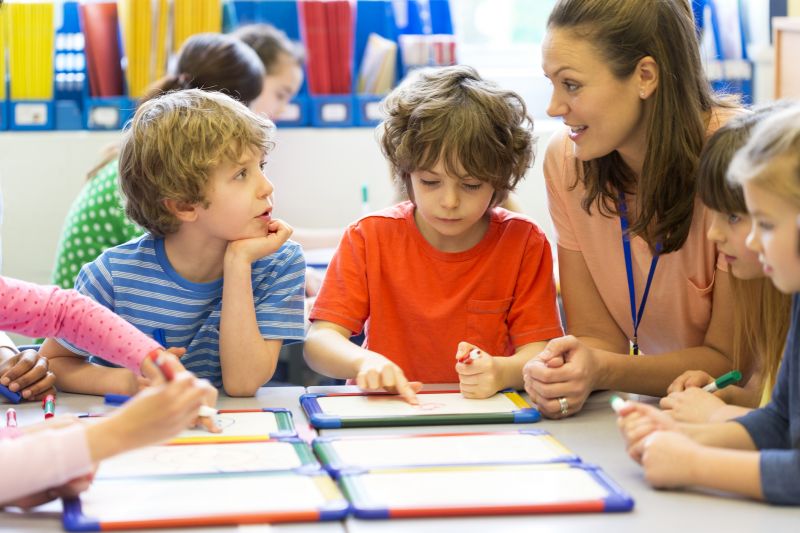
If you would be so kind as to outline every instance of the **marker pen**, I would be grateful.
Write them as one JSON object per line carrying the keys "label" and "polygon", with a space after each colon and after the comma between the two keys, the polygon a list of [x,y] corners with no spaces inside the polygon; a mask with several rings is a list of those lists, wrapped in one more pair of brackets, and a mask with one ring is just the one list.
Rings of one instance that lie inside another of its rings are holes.
{"label": "marker pen", "polygon": [[[119,394],[106,394],[104,397],[104,403],[107,405],[120,406],[130,400],[131,396]],[[218,414],[218,410],[212,407],[205,405],[201,405],[199,412],[199,416],[206,417],[214,416]]]}
{"label": "marker pen", "polygon": [[44,418],[47,419],[52,418],[55,414],[55,396],[51,394],[47,394],[42,401],[42,406],[44,410]]}
{"label": "marker pen", "polygon": [[[164,376],[167,381],[172,381],[174,377],[174,374],[172,370],[166,363],[161,350],[153,350],[147,356],[157,366]],[[205,405],[201,405],[198,414],[199,417],[208,417],[218,415],[218,410],[212,407]]]}
{"label": "marker pen", "polygon": [[6,426],[10,428],[17,427],[17,421],[16,412],[14,408],[9,408],[6,412]]}
{"label": "marker pen", "polygon": [[735,383],[741,380],[742,376],[739,370],[734,370],[721,376],[705,386],[701,389],[707,392],[713,393],[727,386]]}
{"label": "marker pen", "polygon": [[620,397],[616,395],[612,395],[610,399],[610,403],[612,408],[618,415],[627,403],[627,401]]}
{"label": "marker pen", "polygon": [[366,215],[370,213],[371,209],[370,210],[369,200],[368,185],[364,182],[361,187],[361,214]]}
{"label": "marker pen", "polygon": [[10,391],[7,386],[0,384],[0,396],[4,397],[13,403],[18,404],[22,398],[21,394]]}
{"label": "marker pen", "polygon": [[474,348],[466,354],[465,354],[456,360],[460,363],[467,364],[467,365],[472,364],[473,361],[478,359],[483,354],[478,348]]}

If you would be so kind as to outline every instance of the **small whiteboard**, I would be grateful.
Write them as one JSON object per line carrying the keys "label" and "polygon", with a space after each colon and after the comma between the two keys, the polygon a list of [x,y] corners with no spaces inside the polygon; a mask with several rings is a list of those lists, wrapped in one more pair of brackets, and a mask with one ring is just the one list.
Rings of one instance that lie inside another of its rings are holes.
{"label": "small whiteboard", "polygon": [[105,460],[100,464],[95,479],[166,475],[224,473],[288,470],[294,470],[310,464],[317,464],[307,444],[297,439],[247,443],[227,443],[221,444],[211,443],[168,446],[152,446],[131,451]]}
{"label": "small whiteboard", "polygon": [[332,480],[325,474],[302,475],[294,472],[263,472],[257,473],[151,477],[116,479],[97,479],[79,499],[64,501],[63,524],[67,531],[156,528],[330,520],[340,520],[347,514],[348,504]]}
{"label": "small whiteboard", "polygon": [[313,448],[325,467],[335,473],[348,469],[366,469],[393,467],[543,463],[556,462],[579,462],[580,458],[546,432],[535,430],[509,431],[511,432],[369,436],[343,437],[320,437],[314,440]]}
{"label": "small whiteboard", "polygon": [[500,392],[487,399],[466,399],[459,391],[433,392],[424,391],[417,394],[419,405],[411,405],[397,395],[378,393],[308,394],[301,396],[300,402],[313,426],[322,429],[346,427],[423,425],[482,423],[525,423],[538,421],[541,415],[516,392]]}
{"label": "small whiteboard", "polygon": [[252,410],[220,410],[216,418],[217,425],[222,429],[222,433],[211,433],[201,428],[187,429],[169,442],[175,444],[218,442],[245,442],[264,441],[278,437],[296,436],[291,413],[285,409],[254,409]]}
{"label": "small whiteboard", "polygon": [[596,467],[579,464],[555,463],[539,465],[507,465],[460,467],[435,467],[412,469],[378,469],[363,473],[350,474],[344,473],[339,481],[350,498],[354,515],[359,518],[374,519],[385,518],[571,512],[609,512],[628,511],[633,508],[633,499]]}

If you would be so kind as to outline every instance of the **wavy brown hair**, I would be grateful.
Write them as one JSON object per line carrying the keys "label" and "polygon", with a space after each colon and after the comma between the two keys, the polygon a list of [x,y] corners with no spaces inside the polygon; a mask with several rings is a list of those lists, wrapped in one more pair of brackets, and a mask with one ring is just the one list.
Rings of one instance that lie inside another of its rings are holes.
{"label": "wavy brown hair", "polygon": [[[758,369],[761,377],[760,389],[774,386],[782,355],[790,320],[791,297],[778,291],[767,277],[745,280],[731,276],[734,310],[733,367],[741,370],[747,376]],[[727,172],[735,153],[746,144],[755,125],[768,114],[786,104],[760,109],[753,113],[734,118],[710,137],[701,152],[697,177],[698,198],[709,208],[724,214],[748,214],[741,185],[727,182]]]}
{"label": "wavy brown hair", "polygon": [[571,30],[577,38],[588,40],[599,52],[616,78],[620,80],[629,78],[642,58],[651,56],[659,67],[658,87],[650,97],[654,103],[647,119],[647,146],[641,176],[637,179],[616,150],[592,161],[579,162],[579,180],[587,190],[581,205],[589,214],[594,204],[603,216],[618,216],[618,191],[635,194],[636,204],[630,230],[632,234],[642,236],[654,250],[656,242],[661,242],[664,254],[680,249],[686,240],[692,221],[694,198],[688,191],[693,191],[700,151],[704,143],[707,117],[713,107],[730,105],[715,97],[706,79],[700,58],[698,38],[688,0],[558,0],[550,15],[546,27]]}
{"label": "wavy brown hair", "polygon": [[466,66],[454,66],[420,71],[390,93],[382,103],[386,118],[378,128],[382,150],[390,164],[396,182],[405,193],[410,192],[410,173],[419,170],[431,170],[441,158],[448,175],[461,177],[468,176],[490,184],[494,190],[493,205],[499,205],[516,186],[534,160],[533,123],[520,96],[481,78],[473,68]]}
{"label": "wavy brown hair", "polygon": [[147,101],[139,107],[124,133],[120,155],[119,174],[120,189],[125,199],[125,212],[130,219],[153,234],[163,236],[176,231],[181,224],[165,205],[164,200],[170,199],[189,204],[209,205],[206,196],[210,174],[215,166],[223,162],[236,162],[249,149],[256,149],[266,154],[273,146],[271,139],[274,126],[269,120],[252,112],[241,103],[221,93],[190,89],[183,91],[174,91]]}

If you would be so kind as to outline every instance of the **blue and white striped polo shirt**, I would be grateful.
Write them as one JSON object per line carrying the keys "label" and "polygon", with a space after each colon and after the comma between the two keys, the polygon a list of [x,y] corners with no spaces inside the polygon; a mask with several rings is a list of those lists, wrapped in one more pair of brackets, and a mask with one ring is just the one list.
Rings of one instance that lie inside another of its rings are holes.
{"label": "blue and white striped polo shirt", "polygon": [[[76,281],[75,289],[107,307],[167,347],[185,347],[188,353],[180,359],[186,368],[221,389],[222,381],[219,353],[219,332],[223,287],[223,279],[208,283],[193,283],[180,276],[171,266],[166,256],[163,239],[147,234],[109,249],[94,261],[83,266]],[[257,322],[263,338],[293,342],[304,339],[304,286],[305,262],[300,245],[289,240],[278,251],[252,263],[252,283]],[[85,355],[102,356],[81,350],[60,338],[60,343],[74,352]]]}

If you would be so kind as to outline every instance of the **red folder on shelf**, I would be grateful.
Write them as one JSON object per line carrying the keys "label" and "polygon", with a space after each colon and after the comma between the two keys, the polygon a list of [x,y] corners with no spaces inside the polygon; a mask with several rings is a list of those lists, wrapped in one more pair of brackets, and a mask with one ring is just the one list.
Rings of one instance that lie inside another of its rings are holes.
{"label": "red folder on shelf", "polygon": [[307,52],[307,64],[309,88],[312,95],[347,94],[351,92],[352,78],[351,68],[353,51],[353,8],[350,0],[303,0],[298,3],[302,36]]}
{"label": "red folder on shelf", "polygon": [[121,58],[118,35],[118,19],[116,2],[85,3],[81,2],[79,6],[80,20],[83,33],[85,37],[85,47],[87,71],[90,87],[90,96],[95,97],[103,97],[118,96],[123,94],[123,77],[120,60]]}

